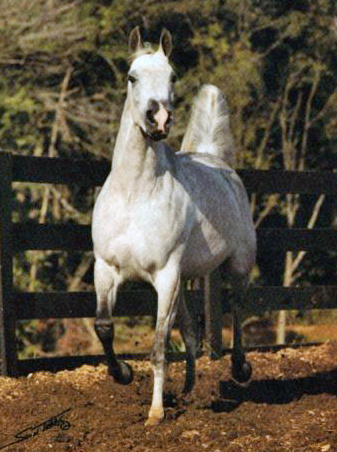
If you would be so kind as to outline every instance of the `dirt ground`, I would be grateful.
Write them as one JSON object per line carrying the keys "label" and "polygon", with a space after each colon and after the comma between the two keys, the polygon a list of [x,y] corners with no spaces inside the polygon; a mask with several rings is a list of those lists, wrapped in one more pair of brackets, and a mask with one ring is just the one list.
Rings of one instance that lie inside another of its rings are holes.
{"label": "dirt ground", "polygon": [[215,362],[204,356],[198,360],[197,380],[195,389],[189,397],[183,398],[181,394],[184,369],[183,363],[172,363],[168,370],[165,400],[166,408],[166,419],[160,426],[149,428],[144,426],[151,399],[152,380],[149,362],[134,362],[135,380],[128,386],[117,385],[107,374],[106,365],[95,367],[86,365],[73,371],[62,371],[57,373],[41,372],[17,379],[0,377],[0,450],[11,452],[35,451],[40,452],[57,451],[177,451],[280,452],[337,451],[337,342],[328,342],[321,346],[298,349],[285,349],[276,353],[251,352],[248,356],[254,370],[252,382],[248,388],[238,388],[230,380],[228,355]]}

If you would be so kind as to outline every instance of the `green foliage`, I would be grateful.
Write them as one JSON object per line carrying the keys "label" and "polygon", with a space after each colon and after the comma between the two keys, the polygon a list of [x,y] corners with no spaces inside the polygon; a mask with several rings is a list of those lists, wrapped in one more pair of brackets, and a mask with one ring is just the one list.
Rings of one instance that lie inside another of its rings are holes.
{"label": "green foliage", "polygon": [[[296,77],[297,95],[303,95],[319,72],[319,86],[316,94],[314,107],[327,103],[325,114],[329,116],[328,123],[321,126],[327,141],[333,137],[334,129],[333,90],[326,90],[336,71],[332,54],[336,47],[336,34],[332,1],[308,2],[294,2],[290,8],[272,0],[257,1],[249,0],[241,1],[231,0],[215,2],[134,0],[106,2],[59,0],[45,2],[41,0],[19,2],[15,0],[0,12],[0,63],[4,76],[0,91],[0,146],[22,152],[50,153],[50,142],[58,110],[62,119],[57,131],[57,154],[87,152],[108,157],[111,153],[110,134],[116,135],[125,89],[125,76],[128,64],[127,38],[132,26],[141,25],[148,38],[155,41],[164,25],[173,32],[175,48],[173,59],[177,61],[181,82],[178,86],[177,126],[170,141],[178,147],[186,123],[192,96],[203,82],[214,83],[226,92],[232,112],[233,129],[240,154],[240,164],[254,166],[257,158],[257,150],[265,138],[265,131],[270,132],[270,140],[265,142],[264,162],[278,159],[274,149],[280,148],[280,130],[277,116],[272,124],[267,123],[276,102],[280,102],[290,80]],[[68,83],[64,87],[67,70],[72,71]],[[66,93],[61,103],[62,89]],[[18,122],[24,127],[19,131]],[[307,99],[303,97],[303,109]]]}
{"label": "green foliage", "polygon": [[37,114],[38,114],[39,107],[35,99],[29,96],[29,87],[21,86],[16,90],[10,89],[4,82],[4,86],[0,93],[0,141],[5,149],[9,148],[13,148],[17,151],[23,152],[34,149],[39,138],[37,133],[32,127]]}
{"label": "green foliage", "polygon": [[[176,86],[176,124],[169,141],[178,149],[186,126],[193,97],[202,83],[214,83],[226,93],[231,111],[231,121],[241,167],[304,169],[333,168],[336,156],[337,122],[336,91],[337,69],[337,28],[336,24],[337,8],[333,0],[297,0],[293,2],[272,0],[207,0],[200,2],[193,0],[104,0],[3,0],[0,12],[0,148],[20,154],[98,158],[110,158],[125,95],[128,60],[128,36],[133,26],[140,25],[145,39],[157,43],[161,28],[166,27],[172,32],[174,41],[173,63],[180,78]],[[72,221],[89,224],[94,193],[61,187],[43,188],[17,186],[14,220],[46,221]],[[35,255],[27,254],[15,258],[14,274],[17,287],[23,290],[67,289],[78,280],[80,289],[89,289],[92,283],[83,261],[90,268],[87,259],[46,253]],[[255,204],[255,218],[263,216],[271,202],[271,197],[261,197]],[[289,210],[288,199],[274,204],[273,213],[284,218]],[[311,281],[310,261],[300,281]]]}

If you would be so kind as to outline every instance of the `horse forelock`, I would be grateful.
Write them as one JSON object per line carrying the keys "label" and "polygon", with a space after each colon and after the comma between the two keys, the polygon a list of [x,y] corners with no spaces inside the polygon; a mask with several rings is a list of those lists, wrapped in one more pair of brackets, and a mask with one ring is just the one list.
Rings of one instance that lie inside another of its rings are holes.
{"label": "horse forelock", "polygon": [[131,63],[139,57],[145,55],[151,55],[155,53],[150,43],[145,43],[143,47],[141,47],[134,52],[130,57]]}

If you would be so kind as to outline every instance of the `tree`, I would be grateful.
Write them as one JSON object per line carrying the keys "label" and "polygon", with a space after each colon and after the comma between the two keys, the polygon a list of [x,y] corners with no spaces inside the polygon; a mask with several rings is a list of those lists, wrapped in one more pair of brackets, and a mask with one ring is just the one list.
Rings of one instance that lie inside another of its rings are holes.
{"label": "tree", "polygon": [[[337,64],[335,59],[337,38],[336,9],[334,0],[283,0],[225,0],[197,2],[193,0],[156,1],[152,0],[3,0],[0,16],[0,147],[18,154],[60,156],[84,156],[88,158],[110,158],[125,94],[128,60],[127,37],[134,26],[141,25],[144,38],[156,43],[164,25],[172,32],[174,40],[173,62],[179,77],[176,89],[176,124],[169,142],[178,149],[180,145],[193,97],[202,83],[214,83],[226,93],[230,107],[232,127],[239,156],[239,167],[299,169],[333,168],[336,158],[335,145],[337,136],[336,95]],[[64,187],[38,187],[24,186],[17,193],[15,216],[42,222],[63,221],[90,222],[93,195],[90,191],[83,193]],[[85,272],[80,282],[77,277],[88,263],[87,256],[69,258],[53,253],[18,256],[16,270],[18,274],[17,282],[25,288],[69,288],[75,280],[86,287],[92,282]],[[302,223],[313,227],[319,214],[326,215],[322,197],[309,204],[297,196],[254,196],[250,199],[256,225],[263,225],[271,212],[278,214],[290,227]],[[284,262],[283,284],[287,285],[310,280],[308,258],[304,267],[304,254],[287,253]],[[54,272],[45,271],[48,263]]]}

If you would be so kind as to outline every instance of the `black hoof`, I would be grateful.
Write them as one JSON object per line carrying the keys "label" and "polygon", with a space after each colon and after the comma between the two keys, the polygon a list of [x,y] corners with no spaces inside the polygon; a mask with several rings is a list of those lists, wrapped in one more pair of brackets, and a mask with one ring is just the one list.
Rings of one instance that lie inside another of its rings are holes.
{"label": "black hoof", "polygon": [[130,384],[133,380],[134,376],[133,368],[128,364],[124,362],[120,362],[118,370],[114,369],[109,369],[109,374],[112,375],[116,382],[120,383],[118,384],[126,385]]}
{"label": "black hoof", "polygon": [[248,384],[251,378],[252,374],[252,367],[248,361],[242,361],[244,362],[237,363],[233,363],[232,368],[232,376],[236,383],[243,385]]}

